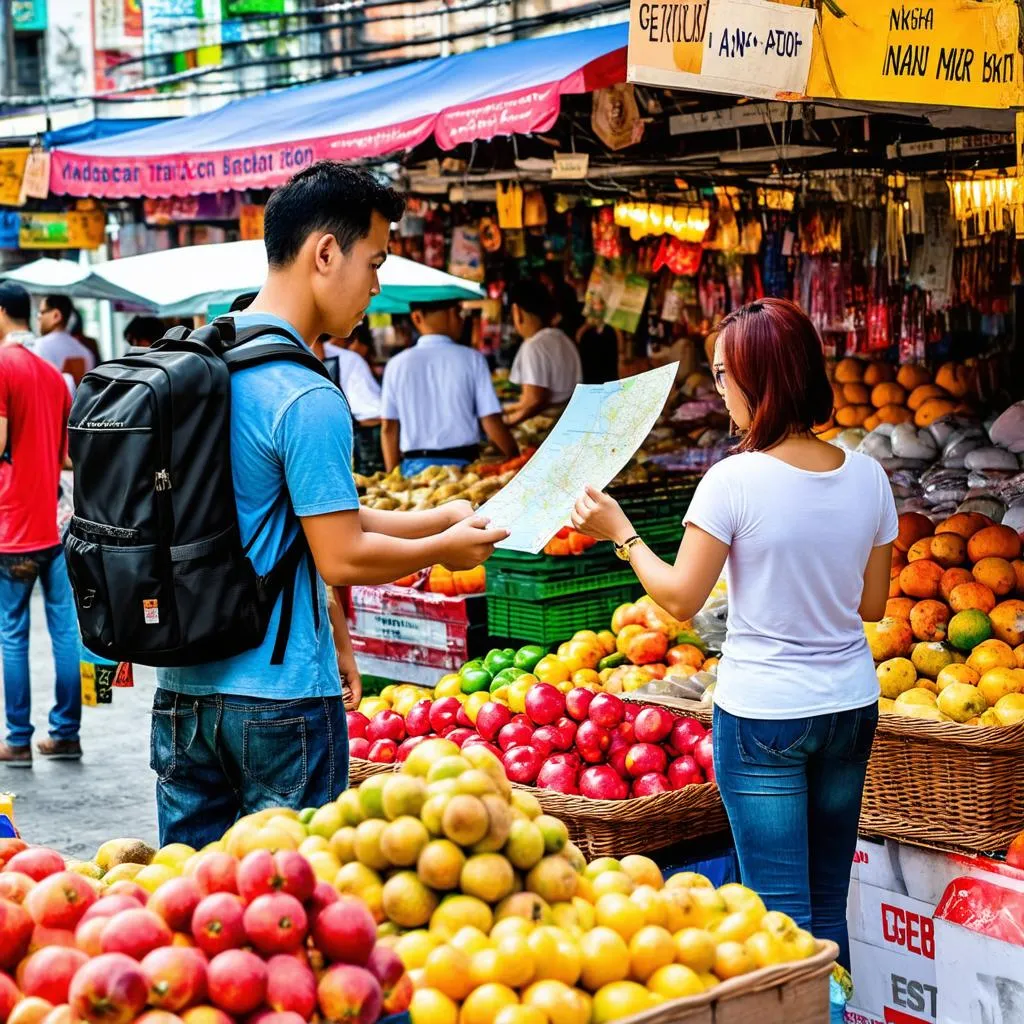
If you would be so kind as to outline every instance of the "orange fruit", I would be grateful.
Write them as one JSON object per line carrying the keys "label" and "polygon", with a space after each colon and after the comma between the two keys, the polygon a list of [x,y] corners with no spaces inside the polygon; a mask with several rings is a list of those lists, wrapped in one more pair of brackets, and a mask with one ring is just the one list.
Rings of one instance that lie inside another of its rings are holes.
{"label": "orange fruit", "polygon": [[907,552],[907,559],[908,563],[932,558],[932,537],[926,537],[917,541],[911,546]]}
{"label": "orange fruit", "polygon": [[967,541],[975,533],[993,524],[991,519],[979,513],[973,512],[955,514],[937,526],[933,531],[937,535],[948,532],[956,533]]}
{"label": "orange fruit", "polygon": [[899,516],[898,525],[898,536],[895,542],[895,547],[898,551],[907,552],[914,543],[936,532],[930,519],[921,513],[917,512],[908,512]]}
{"label": "orange fruit", "polygon": [[940,691],[952,683],[965,683],[969,685],[977,685],[980,679],[980,673],[966,664],[951,664],[940,670],[936,678],[936,690]]}
{"label": "orange fruit", "polygon": [[905,595],[921,599],[927,599],[938,598],[940,591],[940,581],[944,571],[943,567],[934,562],[926,559],[910,562],[899,574],[899,585]]}
{"label": "orange fruit", "polygon": [[1016,573],[1008,560],[997,556],[990,556],[980,559],[974,566],[972,572],[977,581],[987,586],[996,596],[1004,596],[1010,593],[1016,586]]}
{"label": "orange fruit", "polygon": [[493,1024],[497,1015],[502,1008],[520,1005],[516,992],[507,986],[495,983],[487,983],[473,990],[464,1001],[460,1011],[459,1024]]}
{"label": "orange fruit", "polygon": [[1016,531],[1009,526],[992,525],[975,532],[970,538],[967,547],[968,555],[973,563],[989,557],[997,557],[1010,561],[1019,557],[1021,553],[1021,541]]}
{"label": "orange fruit", "polygon": [[910,623],[916,639],[925,642],[941,641],[945,638],[947,631],[947,625],[951,614],[948,606],[942,601],[929,599],[918,602],[914,607],[910,615]]}
{"label": "orange fruit", "polygon": [[644,910],[633,902],[624,893],[610,892],[600,896],[595,907],[595,918],[598,925],[609,927],[628,942],[646,924]]}
{"label": "orange fruit", "polygon": [[933,536],[930,541],[930,557],[945,568],[949,568],[963,565],[967,559],[967,544],[963,538],[952,532]]}
{"label": "orange fruit", "polygon": [[887,602],[885,612],[885,617],[895,617],[910,620],[912,610],[917,602],[913,598],[903,597],[890,598]]}
{"label": "orange fruit", "polygon": [[419,1024],[458,1024],[459,1009],[456,1003],[438,990],[427,987],[417,989],[413,994],[410,1010],[413,1019]]}
{"label": "orange fruit", "polygon": [[990,613],[990,620],[992,624],[994,637],[1016,648],[1024,642],[1024,600],[1011,599],[1000,602]]}
{"label": "orange fruit", "polygon": [[580,941],[580,950],[582,957],[582,967],[580,983],[583,987],[592,992],[611,982],[625,979],[629,975],[631,964],[630,948],[619,933],[608,927],[599,925],[583,935]]}
{"label": "orange fruit", "polygon": [[996,604],[995,596],[990,588],[981,582],[962,583],[953,588],[949,597],[949,603],[954,612],[973,610],[981,611],[987,614],[992,611]]}
{"label": "orange fruit", "polygon": [[542,925],[534,929],[526,941],[533,957],[534,975],[536,980],[550,979],[560,981],[568,985],[575,985],[580,976],[582,965],[582,957],[578,948],[569,935],[560,928]]}
{"label": "orange fruit", "polygon": [[[943,599],[949,602],[951,593],[954,588],[962,584],[969,584],[974,582],[974,578],[969,569],[956,567],[947,569],[943,574],[940,581],[940,592]],[[957,536],[951,534],[942,536]],[[1021,566],[1024,567],[1024,561]]]}
{"label": "orange fruit", "polygon": [[645,984],[655,971],[675,961],[676,949],[672,935],[664,928],[654,925],[648,925],[638,931],[630,941],[629,947],[630,965],[630,976],[635,980]]}
{"label": "orange fruit", "polygon": [[989,639],[975,646],[967,660],[967,665],[983,676],[989,671],[996,668],[1015,668],[1017,663],[1013,649],[1006,642],[996,639]]}
{"label": "orange fruit", "polygon": [[424,979],[427,987],[435,989],[453,1000],[461,1001],[474,989],[470,971],[470,959],[468,955],[452,946],[446,944],[436,948],[428,955],[424,965]]}

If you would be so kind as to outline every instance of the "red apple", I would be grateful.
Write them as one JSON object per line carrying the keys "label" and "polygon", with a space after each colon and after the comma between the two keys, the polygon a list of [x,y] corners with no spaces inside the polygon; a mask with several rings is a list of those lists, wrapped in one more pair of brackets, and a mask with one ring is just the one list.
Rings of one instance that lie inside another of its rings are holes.
{"label": "red apple", "polygon": [[394,763],[397,758],[397,745],[393,740],[387,739],[380,739],[373,742],[370,746],[368,753],[368,759],[378,763]]}
{"label": "red apple", "polygon": [[369,756],[370,743],[367,739],[360,737],[356,737],[349,740],[349,753],[350,757],[366,760]]}
{"label": "red apple", "polygon": [[692,754],[696,745],[703,737],[707,731],[702,724],[695,719],[685,717],[676,719],[672,727],[670,743],[674,751],[680,756]]}
{"label": "red apple", "polygon": [[50,849],[42,847],[31,847],[14,855],[7,863],[4,871],[16,871],[22,873],[39,882],[48,876],[65,870],[65,862],[61,855]]}
{"label": "red apple", "polygon": [[489,743],[477,734],[468,738],[462,746],[463,750],[473,747],[482,747],[489,752],[500,761],[503,755],[503,751],[492,743]]}
{"label": "red apple", "polygon": [[150,1009],[135,1019],[134,1024],[183,1024],[182,1018],[175,1014],[168,1011],[156,1009]]}
{"label": "red apple", "polygon": [[563,716],[552,726],[543,728],[553,728],[557,730],[561,738],[561,750],[569,750],[573,746],[579,723],[567,716]]}
{"label": "red apple", "polygon": [[280,851],[274,854],[264,850],[257,850],[248,854],[242,861],[238,870],[238,885],[240,894],[247,903],[260,896],[278,892],[288,893],[302,903],[311,897],[317,880],[312,869],[305,857],[294,851]]}
{"label": "red apple", "polygon": [[109,886],[106,890],[106,895],[123,895],[133,898],[142,906],[146,905],[150,895],[148,891],[133,881],[122,879]]}
{"label": "red apple", "polygon": [[548,789],[567,794],[578,794],[579,791],[576,784],[577,769],[566,763],[554,763],[550,759],[543,764],[537,777],[536,784],[538,788]]}
{"label": "red apple", "polygon": [[25,960],[18,973],[22,992],[26,995],[44,999],[55,1006],[67,1002],[71,983],[78,970],[89,961],[89,957],[80,950],[57,946],[38,949]]}
{"label": "red apple", "polygon": [[710,777],[713,771],[714,761],[714,756],[713,737],[710,731],[698,740],[693,750],[693,756],[697,763],[706,774]]}
{"label": "red apple", "polygon": [[509,781],[524,784],[532,784],[536,779],[544,761],[543,757],[538,750],[531,746],[520,745],[509,748],[502,757],[502,763]]}
{"label": "red apple", "polygon": [[314,945],[329,960],[361,965],[367,962],[376,940],[376,923],[365,903],[354,896],[342,895],[338,900],[323,909],[318,916],[313,929]]}
{"label": "red apple", "polygon": [[628,772],[634,778],[653,773],[665,773],[668,761],[665,750],[656,744],[648,743],[639,743],[633,745],[626,753],[625,764]]}
{"label": "red apple", "polygon": [[381,985],[371,972],[365,968],[348,964],[334,964],[321,978],[318,987],[318,1001],[323,1016],[330,1021],[343,1021],[347,1024],[374,1024],[381,1014],[383,999]]}
{"label": "red apple", "polygon": [[535,749],[541,755],[542,761],[561,748],[555,745],[560,742],[560,737],[556,729],[549,732],[543,731],[544,727],[535,730],[529,741],[529,745]]}
{"label": "red apple", "polygon": [[13,856],[28,848],[28,844],[23,840],[17,837],[9,837],[0,839],[0,867],[6,865]]}
{"label": "red apple", "polygon": [[74,929],[88,908],[97,901],[96,892],[82,875],[72,872],[59,872],[40,881],[26,897],[24,905],[36,923],[51,928]]}
{"label": "red apple", "polygon": [[21,905],[36,883],[33,879],[21,872],[5,871],[0,872],[0,897]]}
{"label": "red apple", "polygon": [[203,899],[196,908],[191,923],[191,931],[196,944],[203,952],[212,957],[226,950],[240,947],[246,939],[243,921],[244,905],[240,897],[229,893],[216,893]]}
{"label": "red apple", "polygon": [[76,973],[70,987],[69,1001],[72,1017],[94,1024],[129,1024],[143,1009],[148,999],[148,985],[139,963],[127,955],[119,953],[107,953],[88,961]]}
{"label": "red apple", "polygon": [[469,717],[464,704],[461,704],[456,716],[456,726],[473,730],[474,726],[473,721]]}
{"label": "red apple", "polygon": [[633,724],[637,741],[641,743],[659,743],[667,738],[672,731],[676,719],[667,709],[659,707],[646,707],[641,710]]}
{"label": "red apple", "polygon": [[147,954],[157,948],[170,945],[174,935],[162,917],[148,909],[124,910],[110,919],[100,935],[100,944],[104,953],[123,953],[140,961]]}
{"label": "red apple", "polygon": [[221,1010],[209,1005],[196,1006],[182,1013],[183,1024],[234,1024],[233,1018],[230,1017]]}
{"label": "red apple", "polygon": [[594,692],[585,687],[576,687],[567,694],[565,700],[567,714],[578,722],[584,721],[588,716],[588,709],[595,696]]}
{"label": "red apple", "polygon": [[607,757],[607,763],[615,770],[618,775],[624,779],[631,779],[626,764],[626,756],[630,747],[624,744],[616,748],[610,750]]}
{"label": "red apple", "polygon": [[385,1015],[405,1012],[411,1003],[413,986],[400,958],[392,949],[377,944],[367,964],[367,968],[377,979],[381,986],[383,998],[382,1010]]}
{"label": "red apple", "polygon": [[498,736],[498,744],[505,752],[511,747],[529,744],[533,734],[533,727],[528,723],[512,721],[500,729]]}
{"label": "red apple", "polygon": [[32,918],[24,907],[8,899],[0,899],[0,967],[7,968],[12,967],[22,959],[28,949],[34,929]]}
{"label": "red apple", "polygon": [[203,897],[194,879],[185,876],[171,879],[160,886],[150,897],[147,903],[147,908],[160,915],[174,932],[185,932],[189,930],[194,912]]}
{"label": "red apple", "polygon": [[580,795],[593,799],[616,800],[622,800],[627,798],[629,794],[629,786],[611,766],[603,765],[589,767],[582,772],[579,782]]}
{"label": "red apple", "polygon": [[141,962],[140,966],[149,987],[149,1005],[172,1013],[176,1013],[200,1002],[206,997],[207,985],[207,966],[205,957],[199,950],[187,947],[171,946],[153,950]]}
{"label": "red apple", "polygon": [[475,734],[473,729],[460,726],[451,730],[446,734],[445,738],[453,742],[461,748],[463,744]]}
{"label": "red apple", "polygon": [[397,747],[396,758],[398,762],[404,762],[412,751],[417,746],[428,738],[426,735],[408,737]]}
{"label": "red apple", "polygon": [[716,783],[716,773],[713,761],[704,769],[705,781],[711,783]]}
{"label": "red apple", "polygon": [[266,991],[268,971],[265,963],[259,956],[247,950],[231,949],[217,955],[210,962],[207,969],[207,984],[211,1002],[228,1013],[236,1016],[246,1014],[255,1010],[263,1003]]}
{"label": "red apple", "polygon": [[332,884],[326,881],[318,880],[315,886],[313,894],[306,907],[310,931],[312,931],[317,918],[324,908],[339,900],[339,894]]}
{"label": "red apple", "polygon": [[547,758],[545,763],[568,766],[578,773],[581,767],[581,760],[578,754],[574,751],[566,751],[553,754]]}
{"label": "red apple", "polygon": [[269,1009],[261,1009],[246,1018],[246,1024],[306,1024],[308,1018],[292,1011],[277,1012]]}
{"label": "red apple", "polygon": [[576,748],[583,760],[592,763],[599,763],[604,761],[611,744],[611,734],[610,730],[597,724],[591,719],[579,725],[576,736]]}
{"label": "red apple", "polygon": [[283,891],[259,896],[245,909],[243,922],[247,936],[257,951],[264,955],[270,955],[292,952],[300,947],[305,939],[308,925],[307,916],[301,903],[293,896]]}
{"label": "red apple", "polygon": [[309,862],[304,856],[296,851],[280,850],[274,854],[274,860],[280,882],[280,890],[293,896],[302,903],[310,899],[314,891],[317,879]]}
{"label": "red apple", "polygon": [[206,854],[197,862],[193,875],[203,895],[206,896],[218,892],[238,893],[237,874],[238,862],[236,858],[224,852],[211,852]]}
{"label": "red apple", "polygon": [[369,722],[368,717],[359,711],[351,711],[346,714],[347,719],[348,735],[350,740],[356,738],[365,738],[367,734],[367,729]]}
{"label": "red apple", "polygon": [[[8,1022],[16,1005],[23,1001],[23,997],[14,981],[8,975],[0,973],[0,1020]],[[16,1018],[13,1024],[26,1024],[27,1019],[24,1015],[20,1015],[20,1020]],[[43,1009],[42,1004],[37,1008],[41,1016]],[[22,1014],[29,1008],[26,1007]]]}
{"label": "red apple", "polygon": [[110,918],[125,910],[140,909],[142,905],[134,898],[122,895],[114,895],[112,896],[104,896],[91,905],[81,919],[82,923],[96,918]]}
{"label": "red apple", "polygon": [[81,921],[74,933],[75,946],[91,957],[99,956],[103,952],[101,941],[102,932],[110,918],[102,917]]}
{"label": "red apple", "polygon": [[617,726],[614,731],[614,736],[622,738],[631,745],[636,741],[634,722],[626,719]]}
{"label": "red apple", "polygon": [[267,964],[267,983],[265,1000],[268,1006],[280,1013],[292,1012],[298,1014],[304,1021],[309,1020],[316,1008],[317,1001],[316,988],[316,979],[310,967],[291,955],[278,955],[270,958]]}
{"label": "red apple", "polygon": [[401,715],[392,710],[386,709],[376,713],[370,721],[367,729],[366,738],[372,743],[377,740],[385,739],[394,741],[396,744],[406,737],[405,722]]}
{"label": "red apple", "polygon": [[681,789],[688,785],[699,784],[703,783],[704,779],[703,773],[692,756],[687,755],[675,759],[668,765],[667,776],[672,789]]}
{"label": "red apple", "polygon": [[431,707],[429,718],[431,728],[440,736],[444,736],[457,726],[457,719],[461,704],[455,697],[443,697],[434,701]]}
{"label": "red apple", "polygon": [[405,725],[407,736],[411,737],[426,736],[431,732],[430,713],[433,702],[428,698],[424,698],[412,706],[406,716]]}
{"label": "red apple", "polygon": [[501,730],[511,721],[512,713],[505,705],[494,701],[489,701],[480,707],[475,724],[477,732],[485,739],[489,741],[495,740]]}
{"label": "red apple", "polygon": [[641,709],[639,705],[631,702],[624,702],[624,720],[630,723],[634,722]]}
{"label": "red apple", "polygon": [[554,724],[539,727],[534,733],[532,744],[538,747],[538,739],[552,747],[551,752],[566,751],[572,747],[575,734],[575,724],[567,719],[574,726],[571,735],[567,735],[565,730]]}
{"label": "red apple", "polygon": [[591,702],[588,711],[589,722],[607,729],[612,729],[624,720],[626,711],[625,702],[613,694],[603,693],[597,693]]}
{"label": "red apple", "polygon": [[632,792],[633,796],[638,797],[653,795],[668,792],[671,788],[665,775],[658,773],[648,773],[637,778],[633,783]]}
{"label": "red apple", "polygon": [[539,726],[550,724],[558,720],[565,712],[565,697],[555,686],[545,683],[541,683],[531,687],[526,693],[525,702],[525,711],[532,722]]}

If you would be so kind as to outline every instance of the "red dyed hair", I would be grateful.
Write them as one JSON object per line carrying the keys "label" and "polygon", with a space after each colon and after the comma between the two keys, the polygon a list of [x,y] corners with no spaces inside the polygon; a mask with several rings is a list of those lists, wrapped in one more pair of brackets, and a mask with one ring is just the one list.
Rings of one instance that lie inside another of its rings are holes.
{"label": "red dyed hair", "polygon": [[829,419],[833,411],[833,393],[827,374],[821,339],[807,315],[791,301],[774,298],[765,298],[740,307],[722,320],[715,331],[722,344],[726,372],[745,399],[751,415],[751,422],[739,446],[741,451],[764,451],[779,443],[792,432],[805,433]]}

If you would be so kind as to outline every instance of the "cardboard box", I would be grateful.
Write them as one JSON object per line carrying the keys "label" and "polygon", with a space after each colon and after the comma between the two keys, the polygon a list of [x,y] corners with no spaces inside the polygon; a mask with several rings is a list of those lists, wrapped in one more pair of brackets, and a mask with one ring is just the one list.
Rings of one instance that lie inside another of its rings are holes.
{"label": "cardboard box", "polygon": [[882,1021],[886,1024],[935,1024],[938,1020],[939,996],[934,962],[914,954],[899,952],[892,948],[877,947],[851,939],[852,974],[855,988],[848,1012],[858,1013],[870,1020]]}

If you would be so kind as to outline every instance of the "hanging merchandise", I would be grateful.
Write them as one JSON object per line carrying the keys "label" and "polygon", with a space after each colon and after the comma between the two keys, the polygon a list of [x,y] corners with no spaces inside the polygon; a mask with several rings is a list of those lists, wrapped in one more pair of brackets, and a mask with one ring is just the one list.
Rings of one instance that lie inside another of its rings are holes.
{"label": "hanging merchandise", "polygon": [[524,228],[523,206],[524,200],[522,187],[516,182],[503,183],[499,181],[496,186],[496,195],[498,222],[500,227],[504,230],[520,229]]}
{"label": "hanging merchandise", "polygon": [[453,275],[470,281],[483,282],[485,274],[480,234],[477,228],[467,225],[462,225],[453,230],[448,272]]}
{"label": "hanging merchandise", "polygon": [[423,240],[423,261],[427,266],[437,269],[443,269],[445,265],[446,242],[445,235],[445,225],[438,211],[432,211],[426,218]]}
{"label": "hanging merchandise", "polygon": [[490,253],[496,253],[502,248],[502,234],[500,229],[495,220],[490,217],[485,217],[480,220],[479,229],[480,242],[485,252]]}
{"label": "hanging merchandise", "polygon": [[619,221],[617,216],[619,207],[602,206],[592,221],[593,244],[595,255],[608,259],[618,259],[622,257],[623,252]]}
{"label": "hanging merchandise", "polygon": [[521,229],[506,229],[503,234],[505,251],[508,257],[516,260],[525,258],[527,254],[527,246],[525,230]]}
{"label": "hanging merchandise", "polygon": [[523,226],[527,228],[536,228],[546,226],[548,222],[548,212],[543,193],[538,190],[532,190],[525,193],[523,207]]}
{"label": "hanging merchandise", "polygon": [[693,278],[675,277],[672,282],[670,287],[666,289],[661,311],[661,319],[670,323],[678,323],[684,320],[684,310],[686,306],[696,304],[696,291],[693,285]]}
{"label": "hanging merchandise", "polygon": [[643,138],[645,122],[641,119],[632,84],[620,83],[607,88],[596,90],[593,94],[591,124],[594,132],[610,150],[617,151],[638,143]]}
{"label": "hanging merchandise", "polygon": [[585,320],[596,322],[603,322],[606,316],[608,296],[613,285],[613,276],[605,260],[600,259],[595,262],[589,278],[584,299],[582,314]]}
{"label": "hanging merchandise", "polygon": [[606,323],[629,334],[635,334],[639,328],[651,281],[647,277],[637,274],[628,274],[621,273],[614,278],[607,302]]}

